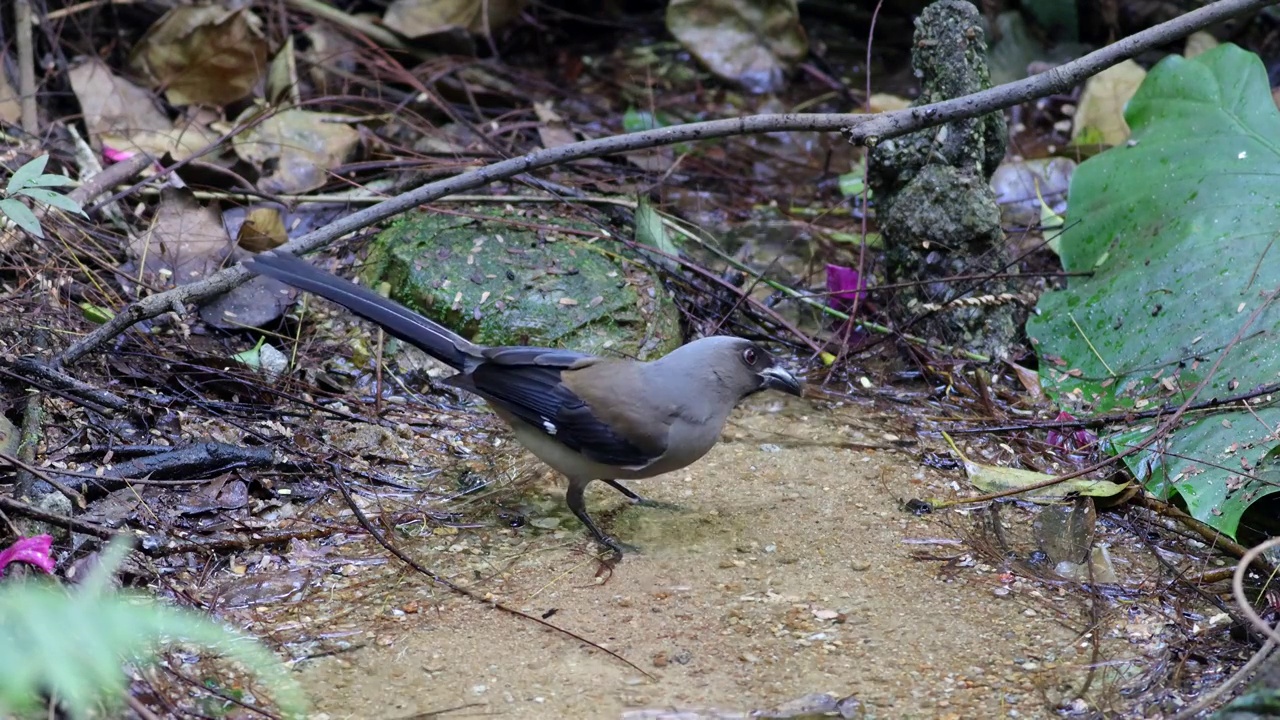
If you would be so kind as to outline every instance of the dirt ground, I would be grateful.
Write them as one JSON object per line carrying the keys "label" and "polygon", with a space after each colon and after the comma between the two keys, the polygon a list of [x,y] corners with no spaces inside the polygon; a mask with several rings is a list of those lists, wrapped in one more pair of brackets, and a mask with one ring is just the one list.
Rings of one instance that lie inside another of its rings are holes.
{"label": "dirt ground", "polygon": [[955,480],[920,466],[916,453],[894,449],[901,441],[863,407],[821,411],[807,403],[763,397],[739,411],[722,444],[701,462],[683,472],[632,484],[642,494],[683,506],[677,511],[621,506],[620,497],[607,487],[593,488],[588,505],[621,540],[638,546],[602,584],[579,529],[571,520],[502,562],[501,582],[477,582],[477,588],[609,648],[639,666],[652,678],[582,643],[509,615],[430,589],[416,576],[396,590],[398,607],[426,597],[439,604],[427,611],[395,614],[399,629],[358,650],[301,664],[302,677],[319,711],[327,718],[400,718],[447,710],[441,717],[592,718],[729,717],[819,693],[856,697],[869,718],[1049,718],[1055,706],[1071,705],[1090,656],[1075,600],[1020,581],[972,558],[951,527],[934,517],[915,517],[900,508],[905,499],[943,495]]}

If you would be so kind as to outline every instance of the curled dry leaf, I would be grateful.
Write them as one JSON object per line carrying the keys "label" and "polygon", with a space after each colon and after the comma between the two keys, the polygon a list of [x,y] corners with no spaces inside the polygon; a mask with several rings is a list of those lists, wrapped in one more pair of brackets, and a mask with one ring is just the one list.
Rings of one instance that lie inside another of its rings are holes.
{"label": "curled dry leaf", "polygon": [[288,242],[288,237],[280,211],[274,207],[259,207],[249,211],[237,235],[237,243],[241,248],[250,252],[260,252],[276,248]]}
{"label": "curled dry leaf", "polygon": [[410,38],[416,38],[457,29],[462,29],[472,34],[481,35],[493,32],[515,20],[525,5],[525,0],[394,0],[386,9],[383,20],[384,25]]}
{"label": "curled dry leaf", "polygon": [[130,59],[130,68],[150,79],[155,87],[163,87],[169,102],[177,107],[194,104],[225,105],[248,96],[266,70],[269,48],[261,30],[261,20],[247,9],[231,10],[214,6],[189,6],[173,8],[155,23],[133,49]]}
{"label": "curled dry leaf", "polygon": [[[347,124],[349,118],[340,115],[299,110],[286,110],[275,114],[236,136],[233,143],[236,155],[262,169],[274,162],[274,171],[259,182],[259,189],[268,193],[299,193],[322,187],[329,179],[329,170],[347,160],[355,149],[360,138],[358,131]],[[250,114],[261,110],[253,107],[238,121],[245,124]]]}

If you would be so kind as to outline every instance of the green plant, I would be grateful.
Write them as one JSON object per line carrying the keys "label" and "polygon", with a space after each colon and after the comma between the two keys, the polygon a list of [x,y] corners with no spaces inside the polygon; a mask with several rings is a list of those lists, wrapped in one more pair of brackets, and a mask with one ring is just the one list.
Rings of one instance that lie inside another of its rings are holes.
{"label": "green plant", "polygon": [[39,220],[35,214],[19,200],[18,196],[24,196],[68,212],[84,215],[81,205],[73,199],[47,188],[70,185],[73,181],[66,176],[54,174],[43,174],[50,156],[43,155],[33,159],[20,167],[10,178],[0,203],[0,212],[25,231],[40,238],[44,237]]}
{"label": "green plant", "polygon": [[103,553],[99,564],[72,593],[50,581],[0,583],[0,717],[41,706],[45,694],[57,700],[72,717],[85,718],[99,705],[118,706],[127,690],[127,678],[121,667],[122,661],[140,664],[153,662],[162,645],[179,642],[198,645],[222,654],[260,676],[271,690],[276,703],[288,716],[301,717],[307,708],[300,689],[271,652],[257,642],[233,632],[196,613],[159,604],[153,598],[133,593],[107,593],[108,582],[129,548],[122,542],[113,543]]}

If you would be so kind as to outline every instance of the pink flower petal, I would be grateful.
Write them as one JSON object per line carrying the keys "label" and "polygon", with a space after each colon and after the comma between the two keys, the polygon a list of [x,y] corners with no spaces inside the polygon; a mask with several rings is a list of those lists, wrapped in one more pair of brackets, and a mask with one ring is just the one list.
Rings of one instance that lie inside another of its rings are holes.
{"label": "pink flower petal", "polygon": [[0,551],[0,575],[2,575],[5,567],[12,562],[23,562],[34,566],[49,574],[53,573],[55,565],[50,553],[53,538],[48,534],[33,537],[21,538],[8,548]]}
{"label": "pink flower petal", "polygon": [[828,306],[838,310],[848,310],[852,308],[855,300],[860,303],[866,299],[866,281],[856,269],[837,265],[830,264],[826,265],[827,275]]}

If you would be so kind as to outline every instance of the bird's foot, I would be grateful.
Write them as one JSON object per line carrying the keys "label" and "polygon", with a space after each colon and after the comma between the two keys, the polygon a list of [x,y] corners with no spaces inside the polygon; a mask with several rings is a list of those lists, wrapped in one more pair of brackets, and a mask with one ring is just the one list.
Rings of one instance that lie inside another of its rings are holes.
{"label": "bird's foot", "polygon": [[641,549],[637,546],[622,542],[611,536],[600,534],[595,538],[601,547],[611,553],[611,561],[614,562],[620,561],[625,554],[641,554]]}
{"label": "bird's foot", "polygon": [[685,507],[678,504],[641,497],[641,498],[631,501],[635,506],[673,511],[684,511]]}

